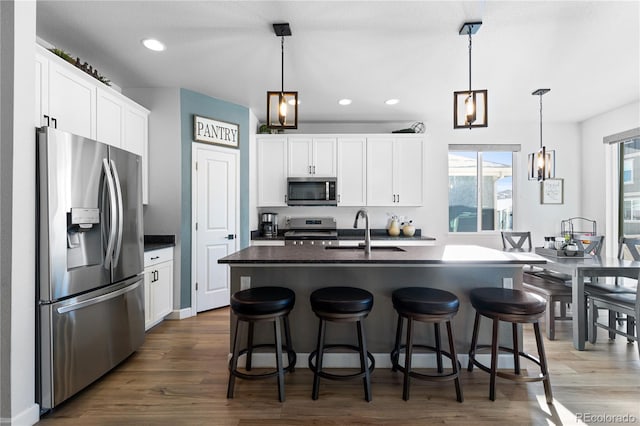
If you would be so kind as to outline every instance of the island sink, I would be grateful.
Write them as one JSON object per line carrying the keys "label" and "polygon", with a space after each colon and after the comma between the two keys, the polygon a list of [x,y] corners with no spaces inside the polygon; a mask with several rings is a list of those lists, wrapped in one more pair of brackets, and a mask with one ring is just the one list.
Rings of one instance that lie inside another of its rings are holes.
{"label": "island sink", "polygon": [[[365,250],[366,248],[363,244],[358,246],[325,246],[324,248],[327,250],[345,250],[356,251]],[[370,251],[378,251],[376,252],[389,251],[402,252],[407,251],[401,247],[393,246],[372,246]]]}

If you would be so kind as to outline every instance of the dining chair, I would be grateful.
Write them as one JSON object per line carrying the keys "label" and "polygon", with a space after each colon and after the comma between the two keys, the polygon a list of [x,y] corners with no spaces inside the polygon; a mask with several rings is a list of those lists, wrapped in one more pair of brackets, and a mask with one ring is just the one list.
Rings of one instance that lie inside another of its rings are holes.
{"label": "dining chair", "polygon": [[[636,341],[639,357],[640,355],[640,320],[640,302],[637,291],[634,293],[596,293],[589,295],[589,311],[588,316],[589,326],[589,341],[594,345],[597,340],[597,329],[598,327],[608,330],[610,335],[613,333],[625,336],[630,341]],[[619,330],[616,326],[616,321],[613,321],[613,327],[611,327],[611,320],[607,325],[598,322],[598,309],[606,309],[610,312],[615,312],[626,315],[627,323],[627,327],[626,331]]]}
{"label": "dining chair", "polygon": [[[611,294],[628,294],[635,295],[637,292],[637,280],[634,280],[620,277],[616,277],[613,283],[609,283],[602,281],[593,281],[585,284],[585,293],[588,298],[607,298]],[[595,304],[601,309],[608,309],[608,321],[609,339],[615,339],[616,334],[617,324],[621,325],[626,322],[627,330],[626,334],[629,341],[633,340],[627,336],[634,333],[634,325],[638,318],[634,315],[623,317],[624,312],[604,307],[605,303]],[[640,260],[640,238],[622,237],[619,239],[617,259],[628,259],[638,261]],[[588,301],[587,305],[589,309],[588,315],[592,315],[597,322],[598,312],[592,308],[592,304]]]}
{"label": "dining chair", "polygon": [[[523,271],[523,289],[539,295],[545,298],[547,302],[547,308],[545,312],[545,324],[547,337],[550,341],[555,339],[555,320],[571,320],[572,318],[567,312],[567,308],[570,304],[572,300],[571,275],[553,272],[542,269],[532,269]],[[579,250],[590,255],[600,255],[604,239],[604,236],[598,236],[584,235],[575,240]],[[559,315],[556,315],[556,302],[559,306]]]}
{"label": "dining chair", "polygon": [[[538,274],[543,274],[545,271],[539,268],[530,267],[523,270],[523,289],[530,292],[538,295],[544,298],[546,302],[545,317],[545,323],[548,340],[553,340],[555,337],[555,319],[571,319],[566,314],[566,304],[571,302],[571,288],[565,287],[563,278],[538,276]],[[506,251],[531,251],[532,247],[530,231],[520,232],[503,231],[501,233],[503,248]],[[555,306],[556,302],[560,303],[561,309],[560,316],[555,317]]]}
{"label": "dining chair", "polygon": [[603,248],[604,242],[604,235],[582,235],[584,236],[574,237],[574,242],[578,247],[579,251],[582,251],[586,254],[594,256],[600,256]]}
{"label": "dining chair", "polygon": [[526,251],[531,251],[532,249],[531,236],[530,232],[522,232],[506,231],[502,231],[501,233],[503,248],[503,250],[508,251],[525,251],[524,245],[527,244],[527,248]]}

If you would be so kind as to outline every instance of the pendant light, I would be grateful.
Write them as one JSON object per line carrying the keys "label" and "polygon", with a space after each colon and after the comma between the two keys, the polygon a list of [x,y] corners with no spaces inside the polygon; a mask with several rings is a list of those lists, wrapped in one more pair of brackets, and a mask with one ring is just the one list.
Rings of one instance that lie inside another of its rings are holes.
{"label": "pendant light", "polygon": [[285,92],[284,87],[284,38],[292,34],[288,23],[277,23],[273,25],[275,35],[281,37],[281,91],[267,91],[267,126],[271,129],[281,130],[288,129],[297,129],[298,117],[298,92],[289,91]]}
{"label": "pendant light", "polygon": [[459,31],[459,35],[468,35],[469,41],[469,91],[458,91],[454,92],[454,129],[461,128],[466,128],[470,129],[478,127],[488,127],[488,113],[487,104],[488,90],[472,90],[471,79],[472,34],[476,34],[483,22],[465,22]]}
{"label": "pendant light", "polygon": [[528,179],[542,181],[555,177],[555,150],[547,150],[543,144],[542,135],[542,96],[546,93],[550,91],[550,89],[538,89],[531,93],[535,96],[539,96],[540,108],[540,147],[538,151],[528,155]]}

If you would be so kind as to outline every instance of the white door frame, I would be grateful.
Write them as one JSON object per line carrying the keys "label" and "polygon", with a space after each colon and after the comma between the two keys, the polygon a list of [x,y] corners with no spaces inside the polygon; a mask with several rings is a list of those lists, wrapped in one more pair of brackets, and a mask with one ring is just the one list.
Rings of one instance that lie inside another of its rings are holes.
{"label": "white door frame", "polygon": [[197,261],[196,232],[196,216],[198,203],[197,194],[197,179],[196,158],[197,160],[196,150],[201,149],[228,154],[234,155],[236,159],[236,205],[236,231],[235,233],[238,237],[238,241],[241,236],[240,217],[240,154],[239,150],[231,148],[225,148],[207,144],[194,142],[192,145],[192,176],[191,185],[192,189],[191,212],[191,227],[192,225],[191,237],[191,316],[197,316],[197,295],[196,288],[197,266],[196,259]]}

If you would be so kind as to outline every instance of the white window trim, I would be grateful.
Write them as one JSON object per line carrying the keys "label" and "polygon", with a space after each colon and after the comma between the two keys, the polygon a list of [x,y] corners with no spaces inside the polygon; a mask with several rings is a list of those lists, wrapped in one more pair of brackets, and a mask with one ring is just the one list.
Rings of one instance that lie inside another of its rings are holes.
{"label": "white window trim", "polygon": [[640,132],[640,128],[636,128],[628,131],[604,137],[603,142],[606,146],[605,151],[605,244],[606,256],[613,257],[617,255],[619,224],[619,148],[620,142],[636,137]]}

